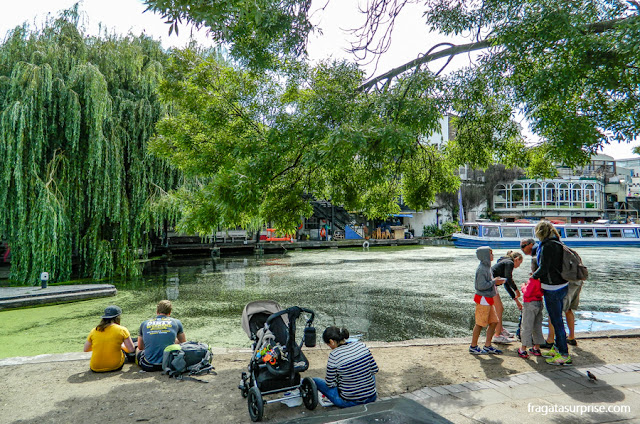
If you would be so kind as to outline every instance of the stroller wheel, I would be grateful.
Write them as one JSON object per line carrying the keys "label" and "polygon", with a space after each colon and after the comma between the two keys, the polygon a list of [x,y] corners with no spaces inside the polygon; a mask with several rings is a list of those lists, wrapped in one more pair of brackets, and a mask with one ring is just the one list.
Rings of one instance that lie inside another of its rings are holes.
{"label": "stroller wheel", "polygon": [[314,380],[309,377],[305,377],[302,381],[300,386],[300,390],[304,405],[307,409],[311,410],[315,409],[318,404],[318,393],[316,384]]}
{"label": "stroller wheel", "polygon": [[253,422],[257,422],[262,420],[264,409],[264,405],[261,393],[257,387],[253,387],[249,389],[247,403],[248,401],[248,409],[250,417]]}

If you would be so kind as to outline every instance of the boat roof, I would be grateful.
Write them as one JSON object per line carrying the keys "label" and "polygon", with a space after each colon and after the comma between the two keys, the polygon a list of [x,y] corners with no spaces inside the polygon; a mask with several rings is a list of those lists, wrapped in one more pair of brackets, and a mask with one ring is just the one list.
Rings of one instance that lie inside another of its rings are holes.
{"label": "boat roof", "polygon": [[[640,224],[636,224],[632,223],[622,224],[612,223],[608,222],[590,223],[568,223],[552,222],[555,226],[570,227],[613,227],[611,226],[620,227],[633,227],[635,228],[640,226]],[[493,226],[518,227],[535,226],[539,222],[527,222],[529,223],[521,222],[477,222],[474,221],[470,222],[466,222],[462,225],[472,225]]]}

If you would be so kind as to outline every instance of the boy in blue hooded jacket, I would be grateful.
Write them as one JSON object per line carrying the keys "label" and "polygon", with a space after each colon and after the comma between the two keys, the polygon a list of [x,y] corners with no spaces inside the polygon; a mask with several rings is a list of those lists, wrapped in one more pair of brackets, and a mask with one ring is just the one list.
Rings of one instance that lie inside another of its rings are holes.
{"label": "boy in blue hooded jacket", "polygon": [[[491,262],[493,259],[493,253],[491,248],[484,246],[476,249],[476,255],[480,262],[476,271],[475,280],[475,287],[476,293],[474,297],[475,306],[475,325],[473,331],[472,341],[469,349],[469,353],[478,355],[481,354],[502,354],[502,351],[490,345],[493,337],[498,320],[497,314],[494,305],[494,297],[497,293],[496,286],[503,284],[505,279],[498,277],[493,277],[491,271]],[[483,327],[487,327],[485,344],[483,348],[478,347],[478,340]]]}

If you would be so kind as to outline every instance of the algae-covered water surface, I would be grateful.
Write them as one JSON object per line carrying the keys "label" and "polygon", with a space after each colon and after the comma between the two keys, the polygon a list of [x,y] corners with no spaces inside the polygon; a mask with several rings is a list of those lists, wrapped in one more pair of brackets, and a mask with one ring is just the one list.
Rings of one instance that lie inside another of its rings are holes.
{"label": "algae-covered water surface", "polygon": [[[7,357],[76,351],[80,351],[86,335],[98,323],[104,307],[117,303],[123,310],[122,323],[136,336],[141,321],[153,316],[157,301],[168,298],[174,302],[174,315],[183,322],[187,339],[205,341],[218,347],[246,347],[250,343],[240,326],[241,312],[247,302],[260,299],[274,299],[284,307],[298,305],[314,309],[319,333],[328,325],[346,326],[353,333],[361,333],[366,340],[393,341],[417,338],[469,336],[473,313],[473,282],[477,261],[475,251],[443,247],[394,248],[319,250],[290,252],[284,255],[258,257],[204,258],[149,263],[143,277],[135,281],[113,282],[118,288],[118,296],[72,303],[0,312],[0,357]],[[637,299],[640,285],[636,278],[640,270],[637,250],[612,249],[581,249],[580,253],[590,272],[590,278],[585,284],[581,297],[581,310],[577,312],[577,330],[640,328],[640,303]],[[518,312],[502,288],[501,293],[506,305],[505,320],[517,323]],[[528,256],[524,264],[513,274],[518,285],[528,279]],[[506,252],[496,251],[496,258]]]}

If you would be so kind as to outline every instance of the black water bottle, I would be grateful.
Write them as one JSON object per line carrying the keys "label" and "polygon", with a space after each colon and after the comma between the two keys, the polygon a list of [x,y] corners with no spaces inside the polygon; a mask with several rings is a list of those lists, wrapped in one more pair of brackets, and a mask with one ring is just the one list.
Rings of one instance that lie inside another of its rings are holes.
{"label": "black water bottle", "polygon": [[304,341],[305,347],[309,347],[309,348],[317,346],[316,345],[316,331],[315,327],[307,326],[304,330]]}

